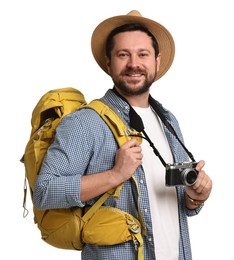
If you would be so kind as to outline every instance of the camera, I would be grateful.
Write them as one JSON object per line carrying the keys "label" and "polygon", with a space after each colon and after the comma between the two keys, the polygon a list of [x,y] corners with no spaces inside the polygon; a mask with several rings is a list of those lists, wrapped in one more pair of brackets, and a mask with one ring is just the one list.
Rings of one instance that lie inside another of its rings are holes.
{"label": "camera", "polygon": [[194,184],[196,182],[198,174],[198,171],[195,170],[195,168],[197,164],[197,162],[182,162],[184,163],[167,164],[166,167],[166,186],[172,186],[183,185],[190,186]]}

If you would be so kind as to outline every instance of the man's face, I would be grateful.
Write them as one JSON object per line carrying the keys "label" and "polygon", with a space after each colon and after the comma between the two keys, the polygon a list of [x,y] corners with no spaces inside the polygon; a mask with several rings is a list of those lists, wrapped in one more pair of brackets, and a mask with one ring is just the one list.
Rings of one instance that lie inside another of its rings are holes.
{"label": "man's face", "polygon": [[107,59],[108,72],[112,78],[115,85],[118,88],[127,96],[134,96],[139,95],[148,91],[156,76],[160,63],[160,54],[156,59],[154,48],[153,48],[151,39],[146,33],[139,31],[132,31],[130,32],[126,32],[120,33],[114,36],[114,47],[111,53],[111,60]]}

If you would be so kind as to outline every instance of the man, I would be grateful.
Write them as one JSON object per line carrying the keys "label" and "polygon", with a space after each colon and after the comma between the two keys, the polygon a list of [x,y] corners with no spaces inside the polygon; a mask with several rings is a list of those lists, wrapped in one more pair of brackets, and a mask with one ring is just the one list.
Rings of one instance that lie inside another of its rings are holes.
{"label": "man", "polygon": [[[176,119],[171,112],[165,109],[150,96],[150,88],[153,83],[165,74],[170,67],[174,57],[174,41],[168,30],[158,23],[143,17],[136,11],[132,11],[126,15],[112,17],[99,24],[93,32],[91,45],[94,57],[102,69],[113,78],[114,88],[108,90],[101,100],[113,108],[128,125],[138,131],[142,131],[143,141],[141,146],[134,137],[118,149],[116,142],[111,131],[96,112],[90,109],[83,109],[65,117],[57,129],[55,140],[49,149],[38,177],[34,192],[34,203],[40,209],[57,208],[82,207],[93,204],[102,193],[123,183],[120,196],[117,200],[112,196],[106,201],[105,205],[120,209],[138,217],[135,189],[131,176],[134,176],[138,184],[140,210],[146,230],[144,237],[144,260],[153,260],[192,259],[187,220],[187,216],[197,215],[210,195],[212,187],[212,181],[203,169],[205,162],[201,161],[195,163],[197,176],[195,181],[186,185],[175,185],[174,180],[170,183],[165,184],[165,166],[177,162],[181,163],[186,162],[193,158],[183,145],[183,139]],[[100,246],[93,244],[87,244],[82,252],[82,259],[87,260],[93,259],[108,260],[120,259],[129,260],[138,259],[133,241],[129,241],[118,245]],[[171,133],[170,124],[176,133]],[[142,121],[135,115],[140,115]]]}

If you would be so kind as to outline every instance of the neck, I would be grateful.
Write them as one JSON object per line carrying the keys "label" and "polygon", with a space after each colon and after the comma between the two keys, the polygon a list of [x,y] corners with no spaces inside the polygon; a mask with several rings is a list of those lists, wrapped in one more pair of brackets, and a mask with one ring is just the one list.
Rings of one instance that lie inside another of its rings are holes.
{"label": "neck", "polygon": [[145,108],[149,106],[149,91],[147,91],[147,92],[140,95],[134,96],[125,95],[123,92],[115,87],[114,90],[114,91],[118,93],[115,94],[119,94],[121,96],[132,106]]}

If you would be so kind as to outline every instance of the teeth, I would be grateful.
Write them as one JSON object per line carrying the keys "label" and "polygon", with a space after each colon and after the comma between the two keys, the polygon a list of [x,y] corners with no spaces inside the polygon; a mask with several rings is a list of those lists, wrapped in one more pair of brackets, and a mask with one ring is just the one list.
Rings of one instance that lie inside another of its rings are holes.
{"label": "teeth", "polygon": [[140,74],[129,74],[129,76],[136,77],[138,77],[142,75]]}

